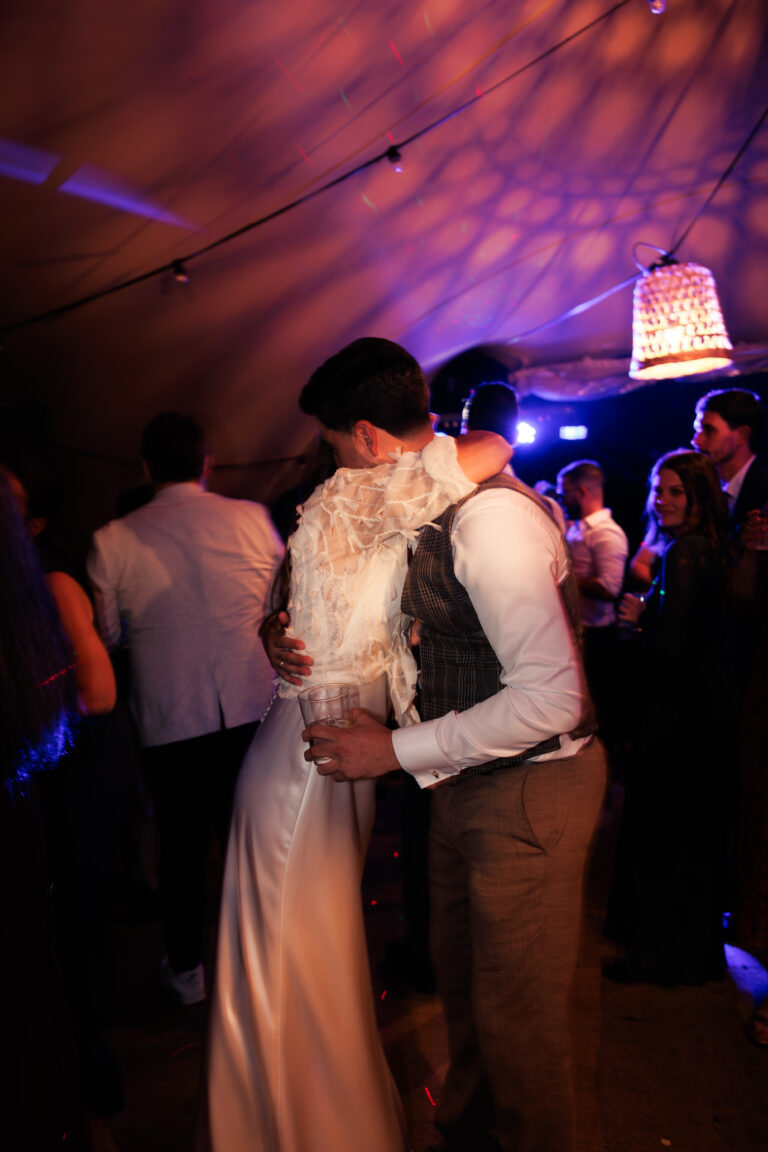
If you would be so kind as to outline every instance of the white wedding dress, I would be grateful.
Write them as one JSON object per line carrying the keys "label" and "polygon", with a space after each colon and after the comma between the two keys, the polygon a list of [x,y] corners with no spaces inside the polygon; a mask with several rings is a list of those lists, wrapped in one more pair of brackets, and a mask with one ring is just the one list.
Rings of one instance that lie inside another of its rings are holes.
{"label": "white wedding dress", "polygon": [[[198,1148],[218,1152],[400,1152],[406,1147],[401,1104],[380,1043],[374,1012],[360,893],[361,870],[374,816],[374,782],[336,783],[305,760],[297,689],[281,681],[279,695],[254,738],[238,782],[225,873]],[[341,469],[310,496],[291,542],[291,633],[304,639],[315,665],[306,685],[328,681],[360,684],[361,705],[384,719],[391,700],[398,723],[414,723],[415,664],[409,650],[399,606],[407,565],[407,544],[419,527],[474,488],[457,466],[455,441],[437,437],[420,453],[405,453],[390,464],[368,469]]]}

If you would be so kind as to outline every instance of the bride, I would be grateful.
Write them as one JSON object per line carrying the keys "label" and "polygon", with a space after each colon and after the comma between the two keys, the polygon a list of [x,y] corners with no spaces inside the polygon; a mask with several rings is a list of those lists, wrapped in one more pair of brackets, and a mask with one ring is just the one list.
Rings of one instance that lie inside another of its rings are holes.
{"label": "bride", "polygon": [[300,396],[300,408],[318,418],[340,468],[302,506],[297,530],[289,541],[291,568],[289,611],[292,629],[316,656],[306,680],[281,681],[275,702],[254,739],[239,777],[226,863],[198,1149],[225,1152],[401,1152],[406,1146],[401,1105],[379,1040],[373,1006],[360,895],[362,867],[374,816],[374,781],[338,784],[305,761],[298,687],[330,682],[359,684],[361,705],[383,720],[391,707],[398,725],[418,722],[413,706],[416,672],[399,607],[409,544],[421,526],[503,467],[512,449],[491,433],[474,433],[456,440],[432,435],[425,381],[415,360],[398,345],[368,337],[350,345],[317,369]]}

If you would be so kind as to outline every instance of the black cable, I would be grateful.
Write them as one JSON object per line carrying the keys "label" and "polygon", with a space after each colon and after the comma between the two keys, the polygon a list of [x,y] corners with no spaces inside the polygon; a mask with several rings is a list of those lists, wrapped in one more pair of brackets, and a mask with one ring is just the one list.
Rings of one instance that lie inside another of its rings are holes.
{"label": "black cable", "polygon": [[392,149],[401,149],[459,115],[489,95],[549,57],[613,14],[627,4],[630,0],[620,0],[609,9],[492,86],[400,142],[326,183],[262,217],[248,223],[198,249],[124,281],[0,329],[2,335],[60,316],[149,280],[166,272],[174,273],[177,268],[262,226],[299,207],[385,159],[389,159]]}
{"label": "black cable", "polygon": [[[768,105],[762,113],[733,158],[718,180],[708,197],[693,217],[681,236],[667,253],[655,245],[644,242],[637,242],[633,247],[633,258],[638,269],[638,273],[617,284],[595,297],[570,309],[558,316],[512,338],[508,339],[507,343],[514,344],[527,337],[538,333],[584,312],[620,290],[630,285],[646,272],[661,265],[678,263],[674,258],[675,252],[687,237],[695,224],[702,215],[746,151],[768,116]],[[635,254],[637,248],[643,246],[649,247],[660,253],[662,259],[655,262],[647,269],[640,265]]]}
{"label": "black cable", "polygon": [[759,131],[768,115],[768,104],[756,123],[728,166],[722,174],[709,195],[688,225],[681,236],[666,255],[671,257],[684,241],[700,217],[709,205],[718,191],[735,167],[748,148],[752,141]]}

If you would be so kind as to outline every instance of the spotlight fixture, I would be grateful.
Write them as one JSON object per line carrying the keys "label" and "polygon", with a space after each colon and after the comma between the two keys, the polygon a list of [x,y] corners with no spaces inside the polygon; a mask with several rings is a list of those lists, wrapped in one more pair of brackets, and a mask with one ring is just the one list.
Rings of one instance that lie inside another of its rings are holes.
{"label": "spotlight fixture", "polygon": [[536,428],[528,422],[522,421],[517,424],[517,444],[524,445],[533,444],[536,439]]}
{"label": "spotlight fixture", "polygon": [[561,426],[559,429],[559,438],[568,441],[583,440],[588,438],[588,427],[583,425],[575,426]]}
{"label": "spotlight fixture", "polygon": [[633,349],[629,375],[635,379],[665,379],[709,372],[731,365],[732,346],[723,320],[713,275],[710,270],[699,265],[679,263],[666,253],[659,262],[650,265],[635,285],[633,304]]}
{"label": "spotlight fixture", "polygon": [[398,148],[394,145],[391,145],[387,151],[386,155],[395,172],[402,173],[403,169],[403,160],[402,155]]}
{"label": "spotlight fixture", "polygon": [[173,275],[175,280],[180,284],[188,284],[190,278],[184,264],[181,260],[176,260],[173,265]]}

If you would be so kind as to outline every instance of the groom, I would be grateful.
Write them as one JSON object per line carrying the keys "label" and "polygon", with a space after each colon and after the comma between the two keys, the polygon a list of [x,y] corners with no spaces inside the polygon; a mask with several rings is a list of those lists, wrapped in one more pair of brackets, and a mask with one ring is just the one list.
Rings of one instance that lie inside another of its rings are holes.
{"label": "groom", "polygon": [[[591,735],[590,710],[584,687],[578,636],[578,598],[562,536],[542,501],[519,481],[500,475],[485,483],[422,530],[403,594],[402,609],[420,621],[422,724],[392,732],[361,711],[352,730],[313,727],[308,759],[324,758],[317,770],[340,781],[377,776],[402,767],[433,792],[430,838],[430,882],[433,961],[448,1025],[450,1064],[436,1114],[440,1152],[569,1152],[573,1147],[573,1100],[568,1002],[578,952],[584,866],[603,794],[605,769],[601,746]],[[302,644],[285,637],[282,656],[294,678],[301,674]]]}

